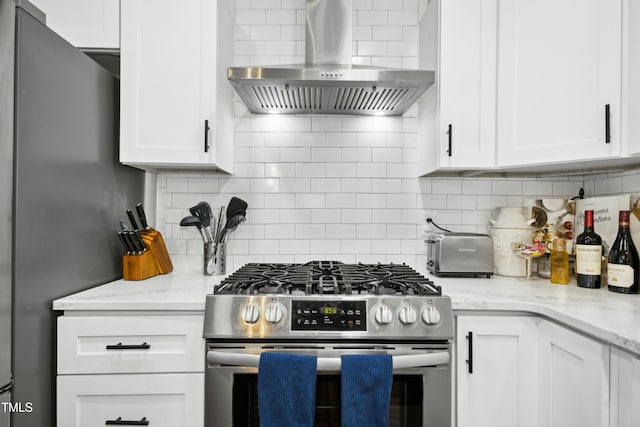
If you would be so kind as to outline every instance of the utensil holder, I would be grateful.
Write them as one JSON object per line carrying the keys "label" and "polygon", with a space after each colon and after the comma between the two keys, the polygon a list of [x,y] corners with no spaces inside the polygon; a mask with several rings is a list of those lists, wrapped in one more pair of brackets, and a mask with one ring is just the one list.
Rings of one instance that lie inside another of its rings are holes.
{"label": "utensil holder", "polygon": [[204,247],[204,275],[222,275],[226,274],[226,243],[222,242],[218,243],[205,242]]}

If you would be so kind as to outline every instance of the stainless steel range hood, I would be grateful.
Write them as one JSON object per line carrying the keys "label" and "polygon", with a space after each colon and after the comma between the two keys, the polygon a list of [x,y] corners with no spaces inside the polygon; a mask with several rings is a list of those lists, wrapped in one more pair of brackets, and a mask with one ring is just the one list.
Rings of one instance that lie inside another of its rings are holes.
{"label": "stainless steel range hood", "polygon": [[352,31],[352,0],[306,0],[306,39],[305,64],[266,66],[228,67],[228,78],[248,109],[253,113],[328,114],[365,115],[402,115],[434,83],[434,71],[429,71],[351,65]]}

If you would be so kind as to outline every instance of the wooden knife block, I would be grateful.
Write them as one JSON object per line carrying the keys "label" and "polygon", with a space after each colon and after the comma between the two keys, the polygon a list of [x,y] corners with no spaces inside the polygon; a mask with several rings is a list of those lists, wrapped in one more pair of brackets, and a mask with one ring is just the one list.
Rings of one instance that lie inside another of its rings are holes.
{"label": "wooden knife block", "polygon": [[173,266],[164,242],[161,233],[153,229],[141,230],[140,233],[147,249],[146,251],[138,255],[127,255],[123,256],[123,276],[124,280],[143,280],[161,274],[166,274],[173,271]]}

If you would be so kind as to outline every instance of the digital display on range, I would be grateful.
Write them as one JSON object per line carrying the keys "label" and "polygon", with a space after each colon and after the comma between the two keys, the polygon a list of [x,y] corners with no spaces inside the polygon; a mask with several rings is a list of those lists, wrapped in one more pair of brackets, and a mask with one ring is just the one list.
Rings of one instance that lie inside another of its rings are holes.
{"label": "digital display on range", "polygon": [[305,331],[366,331],[366,301],[324,301],[292,300],[291,329]]}

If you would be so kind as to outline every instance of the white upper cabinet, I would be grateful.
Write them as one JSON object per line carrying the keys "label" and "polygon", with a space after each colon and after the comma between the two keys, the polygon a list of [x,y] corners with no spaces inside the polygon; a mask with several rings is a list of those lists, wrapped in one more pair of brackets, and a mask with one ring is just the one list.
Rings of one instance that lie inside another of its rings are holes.
{"label": "white upper cabinet", "polygon": [[116,49],[120,48],[119,25],[120,0],[31,0],[31,2],[45,13],[48,26],[78,48],[93,49]]}
{"label": "white upper cabinet", "polygon": [[498,43],[497,140],[498,166],[515,166],[607,158],[620,155],[622,9],[620,0],[546,0],[534,1],[515,0],[500,3],[498,9]]}
{"label": "white upper cabinet", "polygon": [[232,6],[229,1],[191,0],[177,3],[169,0],[128,0],[121,3],[121,117],[120,162],[148,170],[164,168],[216,168],[230,173],[232,169],[233,127],[231,86],[226,80],[226,67],[231,64],[233,29]]}
{"label": "white upper cabinet", "polygon": [[436,83],[422,99],[420,107],[421,130],[419,139],[420,173],[425,174],[438,170],[485,169],[495,166],[495,119],[497,11],[497,0],[448,0],[440,2],[432,1],[421,21],[421,31],[424,35],[421,56],[422,61],[421,68],[428,68],[436,62]]}

